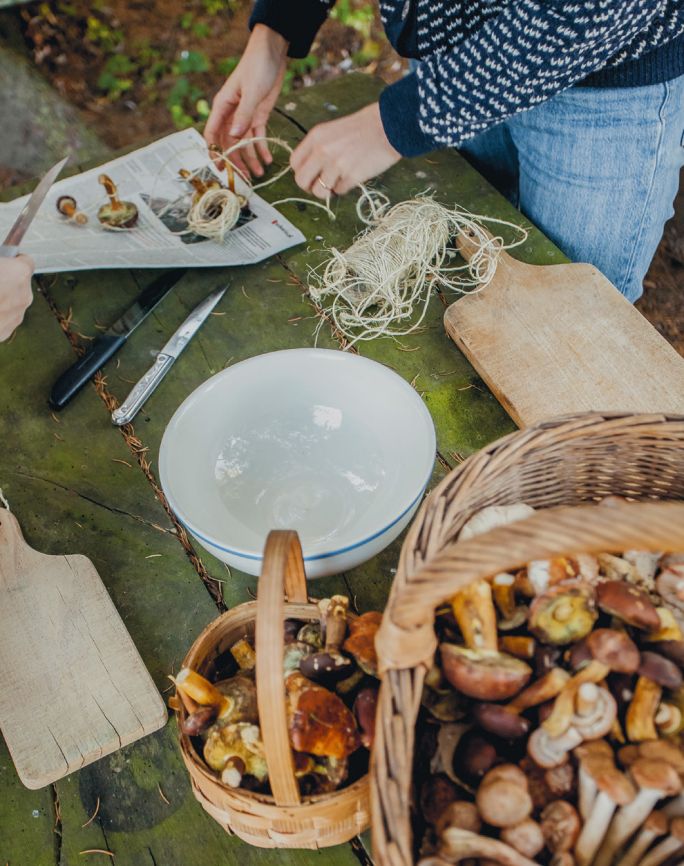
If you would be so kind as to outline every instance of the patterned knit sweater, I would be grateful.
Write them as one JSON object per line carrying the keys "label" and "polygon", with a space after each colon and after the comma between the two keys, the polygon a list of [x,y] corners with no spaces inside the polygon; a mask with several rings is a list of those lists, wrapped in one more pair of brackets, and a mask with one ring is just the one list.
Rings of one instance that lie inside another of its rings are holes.
{"label": "patterned knit sweater", "polygon": [[[404,156],[413,156],[440,147],[453,147],[523,110],[528,110],[574,84],[601,86],[636,86],[661,82],[684,73],[684,0],[380,0],[381,17],[395,48],[422,61],[416,71],[384,89],[380,99],[381,118],[389,141]],[[290,41],[289,55],[304,57],[335,0],[257,0],[250,24],[265,23]]]}

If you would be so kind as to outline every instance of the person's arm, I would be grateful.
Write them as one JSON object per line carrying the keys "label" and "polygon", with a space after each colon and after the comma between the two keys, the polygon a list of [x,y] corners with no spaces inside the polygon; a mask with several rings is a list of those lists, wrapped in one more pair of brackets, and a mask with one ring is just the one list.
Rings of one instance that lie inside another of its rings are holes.
{"label": "person's arm", "polygon": [[425,58],[416,72],[387,87],[380,97],[380,110],[384,130],[392,146],[404,156],[414,156],[439,147],[457,147],[466,140],[513,115],[545,101],[603,66],[633,40],[657,14],[657,4],[630,0],[548,0],[522,0],[505,8],[452,50]]}
{"label": "person's arm", "polygon": [[249,22],[250,30],[257,24],[263,24],[281,35],[289,44],[288,57],[302,58],[307,56],[316,35],[334,4],[335,0],[256,0]]}
{"label": "person's arm", "polygon": [[20,255],[13,258],[0,258],[0,342],[8,339],[17,327],[21,324],[26,310],[31,303],[33,298],[31,283],[31,277],[34,267],[33,261],[28,256]]}

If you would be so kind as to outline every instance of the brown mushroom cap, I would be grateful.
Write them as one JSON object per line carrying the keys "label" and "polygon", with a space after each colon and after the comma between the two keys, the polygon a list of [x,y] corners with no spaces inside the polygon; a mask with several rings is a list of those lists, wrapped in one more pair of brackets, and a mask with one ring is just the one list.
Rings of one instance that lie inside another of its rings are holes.
{"label": "brown mushroom cap", "polygon": [[638,671],[639,675],[651,680],[664,688],[673,689],[679,688],[682,684],[683,679],[682,674],[678,666],[673,662],[663,656],[653,652],[647,651],[641,653],[641,661]]}
{"label": "brown mushroom cap", "polygon": [[634,627],[650,631],[656,631],[660,625],[660,620],[656,608],[650,600],[647,594],[631,584],[620,580],[609,580],[601,583],[596,587],[598,607],[602,610]]}
{"label": "brown mushroom cap", "polygon": [[580,819],[576,809],[569,802],[562,800],[555,800],[547,805],[541,813],[541,827],[547,847],[553,854],[572,850],[576,842],[581,828]]}
{"label": "brown mushroom cap", "polygon": [[669,824],[668,818],[662,811],[654,810],[646,819],[643,825],[643,829],[655,834],[656,836],[666,834]]}
{"label": "brown mushroom cap", "polygon": [[660,739],[648,741],[639,744],[636,748],[638,752],[638,757],[660,760],[664,761],[671,765],[680,776],[684,775],[684,755],[678,746],[674,743],[667,740]]}
{"label": "brown mushroom cap", "polygon": [[349,634],[343,645],[343,650],[353,656],[363,671],[372,676],[377,676],[378,670],[378,660],[375,645],[375,636],[382,620],[382,614],[375,611],[369,611],[354,619],[350,619],[348,624]]}
{"label": "brown mushroom cap", "polygon": [[438,773],[428,777],[421,787],[419,801],[422,816],[428,824],[436,825],[446,810],[458,797],[458,787],[445,773]]}
{"label": "brown mushroom cap", "polygon": [[546,643],[556,645],[564,645],[580,640],[590,632],[598,616],[595,608],[593,588],[580,582],[572,584],[562,584],[552,587],[534,600],[530,607],[529,620],[529,631]]}
{"label": "brown mushroom cap", "polygon": [[527,785],[527,778],[523,770],[515,764],[505,763],[496,766],[489,770],[483,779],[480,785],[486,785],[503,779],[519,786],[524,789]]}
{"label": "brown mushroom cap", "polygon": [[504,706],[488,703],[480,703],[473,706],[472,711],[472,716],[475,722],[483,729],[488,732],[505,739],[516,739],[525,736],[529,733],[531,723],[528,719],[509,710]]}
{"label": "brown mushroom cap", "polygon": [[635,672],[638,668],[640,663],[640,655],[638,647],[625,632],[614,629],[604,628],[598,628],[586,637],[586,645],[592,657],[606,665],[614,672],[630,674]]}
{"label": "brown mushroom cap", "polygon": [[437,835],[441,836],[442,832],[448,827],[454,827],[475,833],[479,833],[482,826],[482,822],[476,806],[473,802],[462,800],[453,800],[443,811],[439,818],[434,824]]}
{"label": "brown mushroom cap", "polygon": [[504,828],[501,832],[501,840],[515,849],[520,853],[529,858],[533,858],[543,849],[545,842],[541,827],[537,822],[530,818],[528,818],[518,824],[511,827]]}
{"label": "brown mushroom cap", "polygon": [[526,788],[522,788],[519,784],[506,778],[499,778],[486,784],[481,784],[476,793],[476,802],[478,810],[484,822],[498,828],[510,827],[518,824],[524,820],[531,814],[533,806],[531,798]]}
{"label": "brown mushroom cap", "polygon": [[684,668],[684,640],[666,640],[657,642],[657,648],[660,653],[675,663],[681,668]]}
{"label": "brown mushroom cap", "polygon": [[443,671],[445,676],[457,690],[470,697],[483,701],[500,701],[512,697],[525,686],[532,674],[531,668],[523,661],[501,653],[472,650],[452,644],[442,643],[440,647]]}
{"label": "brown mushroom cap", "polygon": [[678,774],[674,768],[665,761],[661,760],[640,757],[630,766],[630,772],[633,780],[640,789],[646,788],[661,791],[663,796],[673,796],[681,791],[682,783]]}

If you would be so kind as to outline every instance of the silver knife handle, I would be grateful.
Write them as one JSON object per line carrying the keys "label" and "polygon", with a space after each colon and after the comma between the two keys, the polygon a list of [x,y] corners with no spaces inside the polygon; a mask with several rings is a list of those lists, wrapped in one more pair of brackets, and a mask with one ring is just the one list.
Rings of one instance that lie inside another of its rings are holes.
{"label": "silver knife handle", "polygon": [[112,414],[112,422],[118,426],[122,426],[130,422],[153,392],[166,374],[176,359],[171,355],[160,353],[151,367],[136,384],[122,404]]}
{"label": "silver knife handle", "polygon": [[12,257],[16,257],[19,253],[19,247],[15,245],[3,244],[0,247],[0,258],[5,257],[11,258]]}

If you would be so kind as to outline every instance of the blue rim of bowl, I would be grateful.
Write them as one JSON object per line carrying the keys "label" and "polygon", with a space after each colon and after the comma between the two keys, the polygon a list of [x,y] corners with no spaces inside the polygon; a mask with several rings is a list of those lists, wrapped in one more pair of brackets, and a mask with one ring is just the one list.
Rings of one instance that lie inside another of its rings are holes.
{"label": "blue rim of bowl", "polygon": [[[412,510],[424,495],[432,473],[432,470],[419,493],[405,510],[382,529],[362,540],[333,551],[315,555],[303,556],[304,562],[312,562],[327,559],[350,552],[367,544],[384,534],[399,522],[406,514]],[[180,516],[169,502],[176,516],[185,529],[198,539],[216,549],[234,556],[252,561],[259,561],[263,560],[263,555],[249,554],[237,551],[219,544],[203,535],[184,520]]]}
{"label": "blue rim of bowl", "polygon": [[[173,502],[173,498],[164,482],[165,473],[161,463],[161,455],[168,428],[187,402],[199,391],[207,388],[210,382],[239,367],[257,362],[271,354],[312,352],[334,355],[341,354],[339,349],[316,349],[302,347],[300,348],[276,350],[242,360],[228,369],[216,373],[196,388],[178,407],[166,427],[160,446],[158,462],[159,466],[161,485],[170,507],[181,524],[198,539],[216,549],[234,556],[251,561],[261,561],[264,554],[255,554],[238,551],[224,546],[196,530],[189,521],[183,518]],[[411,510],[424,495],[433,472],[437,453],[436,433],[432,416],[428,408],[409,382],[386,365],[363,356],[349,355],[345,357],[355,359],[354,362],[377,364],[391,373],[417,398],[422,411],[429,421],[432,444],[432,459],[427,476],[419,492],[400,514],[389,523],[366,538],[334,551],[314,555],[304,556],[304,561],[309,562],[327,559],[361,547],[382,535],[394,526]]]}

